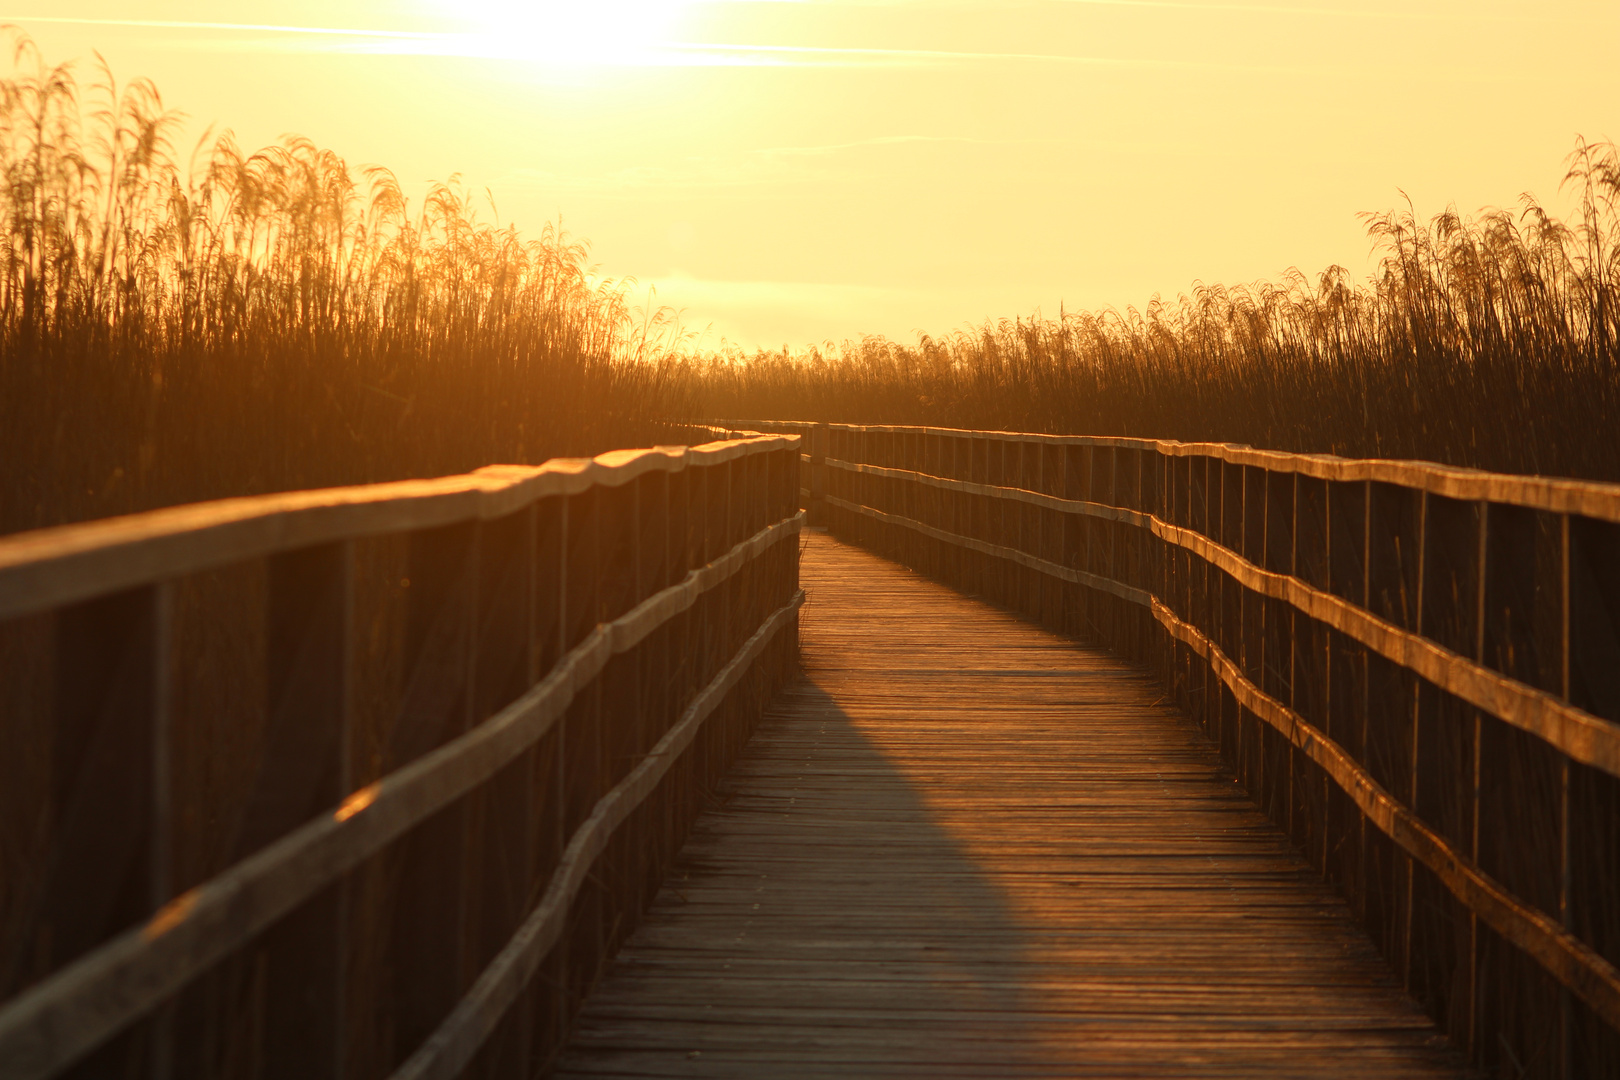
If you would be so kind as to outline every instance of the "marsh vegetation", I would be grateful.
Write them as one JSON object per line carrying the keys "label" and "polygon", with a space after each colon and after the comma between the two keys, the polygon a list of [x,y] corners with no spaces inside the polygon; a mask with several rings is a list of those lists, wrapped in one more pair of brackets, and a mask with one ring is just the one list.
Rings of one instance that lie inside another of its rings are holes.
{"label": "marsh vegetation", "polygon": [[1230,441],[1280,449],[1436,460],[1497,470],[1620,480],[1620,266],[1620,157],[1614,144],[1577,142],[1563,173],[1579,211],[1563,222],[1527,196],[1516,208],[1421,219],[1411,208],[1364,215],[1380,259],[1373,279],[1359,283],[1342,267],[1239,286],[1205,285],[1143,307],[997,320],[907,344],[872,336],[785,353],[687,350],[672,312],[635,307],[630,283],[597,276],[585,245],[551,223],[532,236],[480,219],[480,199],[454,181],[433,186],[415,207],[386,168],[357,166],[301,137],[249,153],[228,133],[205,136],[188,155],[175,148],[182,121],[145,79],[120,88],[104,65],[82,80],[70,65],[48,66],[26,38],[15,37],[12,74],[0,82],[0,503],[0,533],[224,496],[462,472],[493,462],[525,462],[679,438],[670,422],[707,417],[806,419]]}
{"label": "marsh vegetation", "polygon": [[47,66],[27,40],[18,38],[12,75],[0,81],[0,441],[0,533],[209,498],[467,471],[492,462],[534,461],[656,441],[655,419],[668,409],[664,316],[635,311],[627,284],[593,276],[586,247],[552,224],[533,236],[480,220],[476,197],[453,182],[435,185],[414,209],[386,168],[351,166],[337,154],[298,137],[249,153],[227,133],[207,136],[183,159],[173,145],[182,121],[145,79],[120,88],[104,67],[82,83],[71,66]]}
{"label": "marsh vegetation", "polygon": [[1419,458],[1494,470],[1620,480],[1620,282],[1620,159],[1614,144],[1580,142],[1567,160],[1564,180],[1578,198],[1576,220],[1559,221],[1533,199],[1469,219],[1451,209],[1424,222],[1410,208],[1363,215],[1380,260],[1373,280],[1358,284],[1342,266],[1238,287],[1201,284],[1173,300],[1153,299],[1146,307],[999,320],[909,345],[873,336],[793,353],[718,354],[689,363],[682,373],[708,415],[1241,442],[1260,447],[1363,457]]}

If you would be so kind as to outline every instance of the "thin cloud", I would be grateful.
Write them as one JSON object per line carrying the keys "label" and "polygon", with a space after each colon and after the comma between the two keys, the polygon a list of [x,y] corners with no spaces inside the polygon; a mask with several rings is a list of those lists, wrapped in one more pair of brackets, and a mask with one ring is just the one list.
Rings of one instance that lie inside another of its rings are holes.
{"label": "thin cloud", "polygon": [[[1035,64],[1105,70],[1177,70],[1281,76],[1368,75],[1368,68],[1301,66],[1003,51],[804,46],[660,41],[619,52],[602,52],[534,49],[522,40],[491,34],[180,20],[103,19],[54,16],[0,16],[0,23],[46,23],[194,32],[265,35],[257,39],[198,40],[177,43],[181,48],[241,51],[312,51],[375,55],[407,55],[531,62],[543,67],[632,67],[933,68],[976,65]],[[1299,11],[1312,10],[1251,5],[1203,5],[1175,0],[1051,0],[1060,3],[1208,10]],[[1425,70],[1424,79],[1517,82],[1516,73],[1437,64]],[[726,3],[799,2],[803,0],[718,0]]]}
{"label": "thin cloud", "polygon": [[[1176,11],[1251,14],[1405,21],[1481,22],[1521,24],[1527,22],[1556,23],[1574,20],[1547,16],[1503,15],[1481,13],[1476,10],[1432,12],[1398,8],[1382,9],[1348,8],[1216,2],[1200,3],[1195,0],[1043,0],[1052,6],[1084,6]],[[856,7],[919,7],[938,6],[939,0],[831,0]],[[1002,0],[954,0],[951,7],[1001,10],[1004,6]]]}
{"label": "thin cloud", "polygon": [[[1033,53],[675,42],[656,42],[632,55],[596,60],[600,63],[644,66],[913,66],[994,61],[1036,61],[1066,64],[1184,66],[1164,61],[1138,61]],[[262,23],[20,16],[0,16],[0,22],[106,26],[139,29],[182,30],[318,38],[324,40],[291,47],[356,53],[523,59],[529,55],[524,43],[488,34],[301,26]],[[239,40],[220,44],[236,48]]]}
{"label": "thin cloud", "polygon": [[274,24],[172,20],[154,20],[18,15],[0,16],[0,23],[33,23],[57,25],[83,25],[146,29],[223,31],[228,32],[257,32],[278,34],[347,37],[367,37],[393,39],[428,39],[446,36],[436,32],[301,26]]}

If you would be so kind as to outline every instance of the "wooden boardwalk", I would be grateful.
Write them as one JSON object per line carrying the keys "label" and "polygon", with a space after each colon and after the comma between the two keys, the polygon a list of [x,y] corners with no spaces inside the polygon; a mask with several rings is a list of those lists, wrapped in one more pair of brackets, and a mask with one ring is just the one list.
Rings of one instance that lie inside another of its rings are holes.
{"label": "wooden boardwalk", "polygon": [[1134,669],[823,535],[809,535],[803,561],[805,679],[778,699],[711,810],[703,816],[652,910],[589,1000],[556,1072],[563,1077],[1434,1077],[1463,1075],[1460,1060],[1405,994],[1349,912],[1232,782],[1205,739]]}

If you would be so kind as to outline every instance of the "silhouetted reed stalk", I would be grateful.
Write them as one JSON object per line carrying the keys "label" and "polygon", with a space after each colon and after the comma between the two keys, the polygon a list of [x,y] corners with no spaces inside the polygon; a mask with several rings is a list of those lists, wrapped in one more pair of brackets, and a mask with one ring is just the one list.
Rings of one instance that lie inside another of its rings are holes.
{"label": "silhouetted reed stalk", "polygon": [[[204,139],[183,167],[170,145],[180,125],[148,81],[118,90],[105,66],[83,92],[69,66],[47,67],[27,40],[17,37],[13,71],[0,90],[0,533],[224,496],[433,475],[670,440],[661,419],[672,398],[663,357],[674,331],[666,315],[633,312],[622,285],[593,278],[584,247],[550,225],[534,240],[479,220],[456,182],[437,186],[413,213],[393,177],[381,168],[350,169],[340,157],[301,138],[247,154],[228,135]],[[170,748],[174,886],[183,890],[228,866],[265,751],[266,567],[263,561],[185,576],[174,584]],[[0,998],[45,975],[36,922],[53,821],[53,615],[0,622],[0,737],[8,762],[0,771]],[[404,544],[393,540],[355,544],[355,589],[369,620],[355,626],[357,684],[351,770],[360,785],[399,765],[384,754],[395,722],[406,606]],[[382,1008],[390,862],[378,857],[353,875],[348,1051],[351,1075],[382,1075],[397,1057]],[[192,1041],[183,1052],[200,1075],[254,1075],[260,1016],[252,957],[224,965],[181,997]]]}
{"label": "silhouetted reed stalk", "polygon": [[671,328],[663,314],[636,321],[622,284],[593,280],[584,247],[550,224],[534,240],[480,220],[456,182],[435,186],[413,214],[392,174],[376,166],[352,170],[336,155],[299,137],[247,154],[226,134],[202,141],[184,169],[170,146],[179,124],[148,80],[118,90],[107,68],[82,92],[69,66],[47,67],[27,39],[17,38],[14,76],[0,81],[0,208],[5,228],[0,274],[0,532],[207,498],[466,471],[491,462],[528,462],[651,441],[671,391],[658,360]]}
{"label": "silhouetted reed stalk", "polygon": [[1579,194],[1579,216],[1572,224],[1558,221],[1527,196],[1517,212],[1498,209],[1471,221],[1450,210],[1423,225],[1410,209],[1364,216],[1382,257],[1373,280],[1356,285],[1343,267],[1240,287],[1201,285],[1170,303],[1155,298],[1146,308],[1006,320],[905,346],[876,336],[793,354],[713,355],[689,364],[683,376],[708,415],[1230,441],[1278,449],[1435,460],[1496,470],[1620,480],[1620,353],[1620,159],[1613,144],[1581,142],[1569,158],[1566,180]]}

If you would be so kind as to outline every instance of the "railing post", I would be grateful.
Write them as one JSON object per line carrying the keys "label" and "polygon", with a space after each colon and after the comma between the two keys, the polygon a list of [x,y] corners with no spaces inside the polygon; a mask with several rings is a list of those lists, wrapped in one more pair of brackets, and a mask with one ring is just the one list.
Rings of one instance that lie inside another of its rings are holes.
{"label": "railing post", "polygon": [[[1116,463],[1114,446],[1095,446],[1093,454],[1092,500],[1116,506]],[[1118,559],[1117,538],[1118,526],[1116,522],[1097,520],[1097,529],[1101,542],[1092,544],[1093,559],[1097,561],[1094,571],[1110,579],[1114,579]],[[1118,643],[1117,602],[1113,596],[1099,592],[1093,599],[1093,609],[1102,613],[1100,624],[1104,641],[1111,646]]]}
{"label": "railing post", "polygon": [[[1211,571],[1206,561],[1192,557],[1189,552],[1175,555],[1186,580],[1186,617],[1207,633],[1214,626]],[[1210,476],[1216,462],[1209,456],[1187,457],[1187,528],[1209,537],[1211,532]],[[1199,662],[1188,649],[1185,662],[1193,668],[1188,677],[1190,692],[1196,699],[1194,714],[1207,735],[1218,742],[1219,729],[1218,724],[1220,693],[1210,666]]]}
{"label": "railing post", "polygon": [[[567,583],[569,534],[567,497],[551,496],[533,505],[528,511],[527,548],[531,565],[528,640],[527,682],[532,685],[550,672],[568,649]],[[534,793],[533,870],[535,883],[548,880],[561,856],[566,837],[567,801],[565,723],[559,723],[532,750],[532,784]],[[562,1041],[569,1014],[568,982],[569,942],[564,934],[544,961],[531,988],[528,1010],[534,1028],[529,1039],[531,1062],[546,1063]]]}
{"label": "railing post", "polygon": [[[1489,522],[1484,502],[1454,500],[1431,494],[1422,497],[1419,533],[1422,550],[1418,576],[1417,632],[1465,657],[1477,659],[1483,651],[1483,590]],[[1479,715],[1423,679],[1412,679],[1413,689],[1409,805],[1426,822],[1459,849],[1476,858],[1477,763],[1480,732]],[[1467,995],[1475,946],[1471,912],[1456,901],[1421,863],[1407,858],[1407,964],[1412,990],[1461,1044],[1468,1045],[1472,1004]]]}
{"label": "railing post", "polygon": [[809,477],[811,494],[808,514],[809,524],[825,527],[829,523],[825,501],[827,490],[827,467],[825,461],[828,454],[829,431],[826,423],[815,423],[808,434],[808,449],[810,456]]}
{"label": "railing post", "polygon": [[[1570,702],[1604,719],[1620,722],[1620,524],[1571,515],[1568,520],[1568,582],[1567,681]],[[1568,925],[1577,936],[1602,952],[1612,963],[1620,959],[1620,907],[1614,903],[1620,884],[1614,852],[1620,849],[1620,778],[1585,765],[1573,764],[1568,767],[1567,826],[1568,853],[1563,860]],[[1613,1068],[1620,1057],[1620,1038],[1584,1007],[1573,1011],[1572,1076],[1596,1075]]]}
{"label": "railing post", "polygon": [[[1037,510],[1041,521],[1041,542],[1039,556],[1049,562],[1061,564],[1064,532],[1063,521],[1064,515],[1058,511],[1043,507]],[[1042,576],[1041,617],[1043,622],[1055,631],[1062,632],[1063,622],[1065,583],[1059,579]],[[1063,457],[1061,444],[1054,442],[1043,442],[1039,447],[1042,463],[1042,494],[1061,498]]]}
{"label": "railing post", "polygon": [[[640,478],[597,488],[599,622],[612,622],[633,608],[639,596],[637,546]],[[599,711],[596,723],[600,745],[598,788],[592,804],[622,779],[633,766],[642,711],[639,694],[639,651],[612,656],[596,681]],[[598,861],[597,875],[600,901],[599,954],[593,961],[590,982],[614,953],[628,924],[626,905],[630,898],[633,826],[628,825],[619,832]]]}
{"label": "railing post", "polygon": [[[351,711],[350,673],[352,545],[340,542],[273,557],[268,561],[267,658],[268,721],[258,776],[236,837],[231,862],[244,858],[339,803],[348,789],[347,764]],[[263,1066],[267,1075],[334,1077],[343,1075],[346,888],[342,883],[329,887],[263,936],[254,950],[264,969]],[[207,1033],[181,1031],[175,1038],[183,1053],[196,1053]],[[191,1070],[210,1071],[208,1063],[193,1060]]]}
{"label": "railing post", "polygon": [[[854,461],[863,464],[875,464],[876,435],[863,426],[852,432],[857,453]],[[866,473],[854,474],[856,496],[853,501],[861,505],[876,506],[875,490],[876,478]],[[877,525],[863,515],[857,515],[852,523],[856,541],[877,548]]]}
{"label": "railing post", "polygon": [[[1137,447],[1125,451],[1130,495],[1129,508],[1144,513],[1154,513],[1154,475],[1145,451]],[[1155,585],[1150,569],[1150,545],[1153,533],[1133,525],[1121,525],[1121,535],[1127,537],[1130,551],[1127,584],[1152,591]],[[1153,654],[1149,625],[1153,621],[1150,613],[1133,605],[1122,605],[1121,609],[1127,623],[1130,646],[1135,661],[1151,665]]]}
{"label": "railing post", "polygon": [[[1328,591],[1357,606],[1364,606],[1367,594],[1366,546],[1368,491],[1367,482],[1326,481],[1325,587]],[[1357,762],[1365,762],[1366,688],[1366,650],[1336,630],[1328,629],[1324,633],[1327,650],[1324,693],[1326,733]],[[1359,919],[1363,919],[1365,896],[1362,841],[1365,820],[1354,804],[1335,785],[1328,798],[1324,847],[1328,854],[1325,871],[1329,881],[1343,889]]]}
{"label": "railing post", "polygon": [[[72,605],[57,612],[53,637],[54,679],[50,725],[49,837],[44,842],[50,863],[27,917],[28,933],[20,942],[10,970],[0,972],[0,986],[13,992],[44,977],[149,917],[171,892],[168,845],[170,809],[168,760],[172,587],[165,583],[140,587]],[[147,1075],[164,1065],[143,1033],[153,1030],[150,1021],[114,1037],[65,1074],[88,1079],[105,1075]]]}
{"label": "railing post", "polygon": [[[1371,611],[1414,633],[1418,624],[1423,494],[1408,488],[1375,481],[1368,484],[1368,603]],[[1415,681],[1404,669],[1368,650],[1367,734],[1363,762],[1375,779],[1408,806],[1412,795],[1412,752],[1416,698]],[[1404,980],[1408,977],[1406,940],[1407,860],[1380,831],[1367,829],[1368,929]]]}
{"label": "railing post", "polygon": [[[1018,505],[1003,499],[992,499],[992,519],[994,527],[994,543],[1006,547],[1017,547]],[[991,445],[991,483],[997,486],[1007,486],[1016,475],[1017,463],[1015,444],[1010,444],[1004,436],[993,438]],[[1000,558],[994,560],[995,572],[995,591],[992,595],[1000,603],[1010,606],[1016,606],[1017,567]]]}
{"label": "railing post", "polygon": [[[567,498],[566,575],[563,581],[566,619],[565,651],[578,646],[601,621],[602,537],[602,487],[595,486]],[[602,680],[599,676],[577,693],[562,722],[564,806],[563,836],[571,836],[577,829],[602,793],[601,782],[605,770],[602,724]],[[600,883],[594,883],[583,889],[572,913],[565,943],[567,963],[564,973],[567,1016],[583,1000],[601,956],[605,925]]]}
{"label": "railing post", "polygon": [[[1295,535],[1294,575],[1314,588],[1329,591],[1329,489],[1326,481],[1296,473],[1295,490]],[[1294,681],[1293,708],[1334,739],[1332,714],[1329,707],[1330,632],[1317,621],[1296,616],[1294,640]],[[1311,763],[1305,763],[1303,775],[1311,778],[1301,805],[1308,811],[1314,833],[1310,838],[1309,856],[1326,879],[1330,877],[1328,811],[1334,785],[1326,773]]]}
{"label": "railing post", "polygon": [[[1039,491],[1041,463],[1038,444],[1025,437],[1014,444],[1017,449],[1018,472],[1012,482],[1022,490]],[[1040,541],[1039,509],[1030,503],[1015,503],[1017,534],[1015,548],[1026,554],[1038,554]],[[1021,565],[1015,568],[1015,579],[1019,584],[1018,607],[1030,618],[1040,621],[1041,574]]]}
{"label": "railing post", "polygon": [[[495,957],[522,921],[535,888],[538,820],[536,809],[536,750],[530,749],[507,766],[469,800],[469,834],[473,839],[469,862],[477,876],[476,903],[468,912],[471,978]],[[478,724],[515,700],[532,684],[535,585],[534,518],[531,508],[482,524],[479,529],[478,578],[470,724]],[[485,1052],[487,1075],[523,1076],[528,1067],[533,1035],[522,998],[493,1033]]]}
{"label": "railing post", "polygon": [[[405,586],[407,609],[400,712],[395,720],[388,759],[389,770],[407,764],[466,730],[469,718],[477,579],[476,523],[465,523],[410,533]],[[468,969],[463,925],[467,899],[466,805],[456,804],[418,827],[395,847],[394,907],[389,948],[391,956],[386,1009],[395,1033],[390,1062],[401,1061],[428,1037],[461,995]]]}
{"label": "railing post", "polygon": [[[1565,700],[1573,702],[1571,676],[1572,643],[1571,550],[1571,516],[1566,513],[1558,516],[1557,557],[1557,620],[1555,674],[1559,694]],[[1560,774],[1558,780],[1558,919],[1564,929],[1573,931],[1572,908],[1572,829],[1571,800],[1573,764],[1566,755],[1560,755]],[[1576,1028],[1572,996],[1565,988],[1560,995],[1560,1041],[1564,1056],[1561,1080],[1573,1080],[1576,1039]]]}
{"label": "railing post", "polygon": [[[1491,635],[1488,623],[1492,586],[1491,548],[1496,518],[1489,501],[1478,502],[1478,544],[1475,562],[1476,577],[1475,588],[1476,609],[1474,613],[1476,635],[1473,658],[1482,664],[1487,663],[1487,639]],[[1466,966],[1466,995],[1463,1038],[1453,1040],[1461,1042],[1471,1060],[1478,1060],[1481,930],[1477,912],[1465,906],[1468,935],[1467,953],[1462,961]],[[1473,710],[1466,798],[1469,817],[1466,825],[1468,857],[1477,865],[1482,865],[1480,803],[1483,759],[1484,717],[1479,711]],[[1567,989],[1559,987],[1559,1073],[1567,1071]]]}
{"label": "railing post", "polygon": [[[1261,470],[1264,486],[1263,549],[1254,561],[1273,573],[1293,574],[1294,473],[1275,471],[1269,467]],[[1292,670],[1294,619],[1293,609],[1283,601],[1257,596],[1262,635],[1262,690],[1283,703],[1292,701],[1294,676]],[[1293,782],[1297,764],[1295,747],[1268,725],[1261,725],[1265,750],[1263,774],[1266,786],[1266,804],[1274,819],[1293,835]]]}
{"label": "railing post", "polygon": [[[958,490],[941,491],[942,528],[965,536],[971,534],[971,523],[969,511],[970,496]],[[946,477],[964,481],[969,475],[970,443],[961,436],[950,434],[943,436],[946,449]],[[968,553],[958,546],[951,544],[943,554],[945,571],[956,586],[965,590],[970,589]]]}
{"label": "railing post", "polygon": [[[731,546],[731,528],[732,462],[709,465],[705,472],[705,531],[706,545],[703,562],[712,561]],[[724,665],[731,639],[730,620],[737,584],[734,578],[706,595],[705,615],[704,660],[698,681],[699,686],[706,684]],[[699,791],[709,791],[714,783],[718,752],[713,731],[705,731],[693,750],[697,769],[696,786]],[[717,714],[717,720],[723,720],[723,715]]]}
{"label": "railing post", "polygon": [[[635,481],[635,578],[634,603],[640,603],[670,585],[668,554],[668,473],[652,470]],[[638,766],[670,725],[669,704],[664,693],[669,681],[668,658],[669,637],[667,624],[656,629],[634,653],[637,710],[629,726],[635,737],[628,766]],[[628,868],[628,896],[635,922],[651,901],[657,881],[661,878],[665,858],[655,815],[639,811],[627,826]]]}

